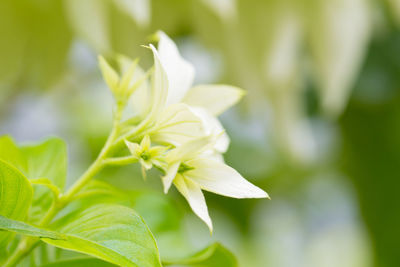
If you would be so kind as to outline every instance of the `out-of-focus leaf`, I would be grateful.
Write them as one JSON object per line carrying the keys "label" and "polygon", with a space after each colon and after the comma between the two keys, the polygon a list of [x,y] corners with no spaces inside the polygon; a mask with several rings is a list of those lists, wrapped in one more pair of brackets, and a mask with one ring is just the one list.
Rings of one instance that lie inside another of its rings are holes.
{"label": "out-of-focus leaf", "polygon": [[0,60],[3,64],[0,68],[0,79],[1,83],[6,82],[14,91],[22,89],[24,85],[29,85],[29,89],[33,87],[45,88],[55,83],[64,69],[67,53],[70,47],[71,39],[71,33],[65,19],[64,12],[62,6],[62,1],[18,1],[6,0],[2,2],[2,8],[0,12],[0,33],[2,37],[2,41],[0,45]]}
{"label": "out-of-focus leaf", "polygon": [[86,41],[97,51],[103,54],[110,51],[110,42],[108,10],[107,1],[103,0],[87,0],[83,1],[77,0],[68,0],[64,2],[65,10],[71,26],[75,32],[76,35]]}
{"label": "out-of-focus leaf", "polygon": [[360,207],[360,212],[368,230],[373,250],[374,266],[397,266],[400,262],[400,256],[397,244],[400,236],[400,213],[396,211],[400,205],[398,190],[400,183],[398,172],[400,164],[400,126],[399,122],[400,114],[400,77],[399,73],[400,67],[400,35],[398,30],[393,30],[389,35],[372,43],[369,52],[365,65],[349,105],[340,121],[342,147],[340,157],[340,164],[347,177],[353,182]]}
{"label": "out-of-focus leaf", "polygon": [[227,20],[231,20],[235,18],[237,11],[236,0],[222,0],[218,1],[208,0],[200,0],[217,15],[221,17],[222,19]]}
{"label": "out-of-focus leaf", "polygon": [[150,22],[151,13],[150,6],[150,0],[114,0],[114,2],[117,8],[119,8],[122,12],[126,13],[139,25],[143,27],[147,26]]}
{"label": "out-of-focus leaf", "polygon": [[387,0],[387,3],[389,7],[390,11],[391,12],[393,16],[395,21],[397,22],[398,26],[400,26],[400,1],[396,0]]}
{"label": "out-of-focus leaf", "polygon": [[334,117],[340,114],[346,105],[357,74],[358,73],[368,45],[371,27],[370,28],[369,2],[365,0],[335,0],[329,1],[319,0],[315,2],[314,8],[309,8],[310,12],[308,15],[310,31],[310,43],[313,57],[313,61],[315,65],[316,79],[319,84],[321,91],[322,106],[327,114]]}
{"label": "out-of-focus leaf", "polygon": [[234,267],[238,266],[237,260],[233,254],[227,249],[219,243],[215,243],[204,249],[196,253],[189,257],[179,260],[163,261],[163,265],[175,265],[186,266],[207,267],[217,267],[221,266],[228,267]]}
{"label": "out-of-focus leaf", "polygon": [[63,235],[52,231],[36,227],[28,224],[21,221],[15,220],[10,219],[1,215],[0,216],[0,230],[4,230],[13,232],[24,235],[39,237],[54,239],[64,239]]}
{"label": "out-of-focus leaf", "polygon": [[[0,215],[4,216],[11,219],[20,220],[24,220],[27,214],[32,201],[33,191],[31,186],[27,178],[15,168],[4,161],[0,159]],[[7,246],[13,235],[12,233],[0,231],[0,259],[2,254],[5,254]]]}
{"label": "out-of-focus leaf", "polygon": [[168,231],[175,230],[179,229],[182,216],[177,208],[167,196],[163,194],[157,193],[147,192],[143,192],[138,194],[133,200],[132,198],[133,205],[132,207],[144,218],[146,222],[154,233],[159,234]]}
{"label": "out-of-focus leaf", "polygon": [[47,243],[58,247],[83,253],[90,255],[121,266],[161,266],[158,249],[154,237],[140,216],[139,216],[131,209],[120,205],[104,204],[99,204],[83,210],[79,210],[73,213],[68,214],[56,221],[52,228],[66,235],[66,240],[58,240],[42,239]]}
{"label": "out-of-focus leaf", "polygon": [[83,258],[81,259],[75,259],[59,261],[54,262],[47,264],[39,266],[41,267],[111,267],[116,266],[116,265],[94,258]]}
{"label": "out-of-focus leaf", "polygon": [[102,181],[94,180],[87,185],[77,196],[76,201],[67,207],[67,212],[73,212],[76,210],[81,210],[92,205],[100,203],[109,203],[122,205],[132,208],[142,216],[146,223],[156,235],[167,231],[176,230],[180,227],[181,215],[180,211],[176,207],[172,200],[168,196],[161,193],[151,192],[132,191],[122,190]]}

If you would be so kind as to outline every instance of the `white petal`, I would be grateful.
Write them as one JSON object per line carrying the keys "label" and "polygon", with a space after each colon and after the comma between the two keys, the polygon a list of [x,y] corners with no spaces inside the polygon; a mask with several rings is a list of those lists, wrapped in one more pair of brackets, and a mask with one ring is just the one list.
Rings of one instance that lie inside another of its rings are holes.
{"label": "white petal", "polygon": [[209,149],[211,150],[207,150],[202,153],[201,156],[202,157],[209,159],[211,159],[222,163],[225,164],[225,161],[223,155],[219,153],[213,149]]}
{"label": "white petal", "polygon": [[141,147],[143,151],[148,151],[146,150],[150,149],[151,145],[151,141],[149,136],[147,135],[145,135],[142,140],[140,144]]}
{"label": "white petal", "polygon": [[151,94],[151,117],[152,119],[156,118],[164,108],[166,104],[166,101],[168,93],[168,80],[167,75],[162,64],[161,64],[159,56],[157,51],[154,46],[150,43],[150,49],[152,50],[154,59],[154,72],[152,77]]}
{"label": "white petal", "polygon": [[180,162],[176,162],[170,166],[169,167],[165,176],[162,177],[162,180],[164,188],[164,192],[165,194],[169,192],[168,191],[173,181],[177,174],[180,164]]}
{"label": "white petal", "polygon": [[201,119],[190,109],[188,105],[181,103],[169,106],[159,115],[160,117],[157,123],[157,128],[152,136],[152,140],[161,143],[166,143],[171,144],[175,146],[179,146],[184,143],[194,139],[205,135],[204,126]]}
{"label": "white petal", "polygon": [[191,141],[187,142],[180,146],[170,151],[166,156],[167,163],[168,162],[172,162],[189,160],[197,156],[205,151],[212,149],[213,145],[215,141],[215,137],[213,136],[205,136],[198,138]]}
{"label": "white petal", "polygon": [[225,85],[199,85],[191,88],[185,96],[182,102],[186,103],[192,106],[198,106],[202,107],[206,109],[213,115],[217,116],[224,112],[227,109],[235,104],[243,97],[244,93],[242,89],[236,87]]}
{"label": "white petal", "polygon": [[[133,107],[133,109],[137,115],[145,116],[150,111],[151,107],[150,105],[151,101],[151,93],[149,81],[146,78],[142,83],[135,91],[132,95],[131,103]],[[144,77],[142,76],[146,74],[144,71],[138,67],[135,71],[134,76],[138,75],[138,77]]]}
{"label": "white petal", "polygon": [[184,178],[182,175],[178,175],[174,181],[174,183],[178,190],[187,200],[194,213],[201,219],[206,223],[210,230],[211,233],[213,229],[211,219],[209,216],[207,207],[204,196],[199,185],[189,179]]}
{"label": "white petal", "polygon": [[202,120],[206,135],[213,135],[217,136],[217,138],[214,147],[215,151],[219,153],[225,153],[227,150],[229,146],[230,141],[229,137],[226,133],[225,130],[219,120],[208,112],[206,109],[199,107],[191,107],[191,108],[196,115]]}
{"label": "white petal", "polygon": [[152,163],[148,161],[146,161],[141,158],[139,160],[140,164],[144,167],[145,170],[150,170],[152,167]]}
{"label": "white petal", "polygon": [[227,165],[214,160],[202,158],[196,158],[185,163],[195,169],[185,172],[185,177],[189,178],[199,184],[202,189],[218,194],[235,198],[268,198],[268,194],[258,187],[250,183],[235,170]]}
{"label": "white petal", "polygon": [[174,42],[164,33],[164,32],[160,31],[157,33],[159,38],[158,49],[159,54],[161,62],[167,74],[169,82],[169,91],[167,99],[167,105],[174,104],[180,102],[183,98],[191,86],[193,82],[194,76],[195,71],[193,66],[183,58],[181,56]]}
{"label": "white petal", "polygon": [[139,144],[130,142],[126,140],[125,139],[125,144],[126,144],[129,150],[132,155],[138,158],[140,156],[139,153],[141,150],[141,148]]}

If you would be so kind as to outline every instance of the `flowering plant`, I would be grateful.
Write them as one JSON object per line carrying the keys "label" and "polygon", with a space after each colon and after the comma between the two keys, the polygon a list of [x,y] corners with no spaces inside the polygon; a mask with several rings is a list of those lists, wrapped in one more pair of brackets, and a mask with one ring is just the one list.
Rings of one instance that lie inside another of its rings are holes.
{"label": "flowering plant", "polygon": [[[51,139],[39,145],[31,146],[17,146],[10,137],[1,137],[0,143],[0,262],[5,266],[13,266],[17,264],[43,242],[59,248],[75,251],[95,257],[86,259],[91,267],[99,260],[122,266],[161,266],[161,260],[154,236],[141,217],[128,207],[113,203],[94,203],[86,200],[99,193],[113,195],[113,188],[92,178],[106,166],[140,164],[145,179],[147,171],[154,167],[159,170],[165,194],[173,184],[187,201],[195,214],[204,221],[212,233],[212,224],[202,190],[234,198],[267,198],[267,193],[246,180],[235,170],[224,163],[223,156],[229,146],[229,139],[217,116],[239,101],[244,94],[241,89],[225,85],[200,85],[193,87],[194,67],[181,57],[175,43],[164,32],[158,32],[158,49],[151,44],[147,47],[153,52],[154,66],[146,72],[138,65],[138,61],[119,55],[114,58],[115,67],[99,56],[99,63],[104,79],[114,96],[113,126],[109,136],[98,156],[88,169],[68,190],[64,191],[66,167],[66,147],[60,139]],[[214,246],[200,253],[218,253],[222,248]],[[197,260],[186,259],[186,265]],[[79,201],[78,208],[70,208]]]}

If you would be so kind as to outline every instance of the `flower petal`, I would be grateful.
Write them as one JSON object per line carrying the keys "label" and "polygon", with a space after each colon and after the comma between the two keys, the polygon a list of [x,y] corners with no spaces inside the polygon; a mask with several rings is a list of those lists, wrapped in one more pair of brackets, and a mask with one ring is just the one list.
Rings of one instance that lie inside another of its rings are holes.
{"label": "flower petal", "polygon": [[149,150],[149,149],[151,146],[151,141],[149,136],[147,135],[145,135],[142,140],[140,144],[141,147],[143,151],[145,151]]}
{"label": "flower petal", "polygon": [[193,83],[195,70],[193,66],[183,58],[181,56],[179,52],[175,43],[163,32],[159,31],[157,34],[159,38],[158,49],[160,59],[163,66],[167,74],[168,79],[169,83],[169,91],[167,99],[167,105],[174,104],[180,102],[183,98]]}
{"label": "flower petal", "polygon": [[166,175],[162,177],[162,180],[164,188],[164,192],[165,194],[169,192],[168,191],[173,181],[177,175],[178,170],[180,165],[180,162],[176,162],[170,166],[169,167],[167,170]]}
{"label": "flower petal", "polygon": [[194,213],[201,219],[206,223],[209,228],[211,233],[213,229],[211,219],[209,216],[208,210],[203,193],[199,185],[189,179],[187,179],[181,175],[178,175],[174,181],[174,183],[178,190],[187,200]]}
{"label": "flower petal", "polygon": [[219,153],[225,153],[227,150],[229,146],[230,141],[229,137],[226,133],[225,130],[219,120],[208,112],[207,110],[201,107],[191,107],[191,110],[202,120],[206,135],[213,135],[217,136],[216,141],[214,147],[215,151]]}
{"label": "flower petal", "polygon": [[130,142],[126,140],[125,139],[125,143],[128,148],[130,152],[134,157],[139,158],[140,155],[139,155],[141,151],[141,146],[139,144]]}
{"label": "flower petal", "polygon": [[[131,99],[132,110],[134,110],[136,115],[139,115],[143,117],[150,112],[151,108],[152,107],[148,104],[151,102],[151,93],[149,81],[146,78],[139,86],[134,92]],[[145,72],[139,68],[137,68],[135,72],[135,74],[138,73],[142,78],[145,73]]]}
{"label": "flower petal", "polygon": [[202,189],[218,194],[235,198],[269,198],[267,193],[258,187],[252,184],[240,175],[237,171],[225,164],[211,159],[203,158],[196,158],[185,163],[195,169],[186,172],[185,177],[189,178],[199,184]]}
{"label": "flower petal", "polygon": [[166,104],[166,100],[168,95],[168,80],[167,75],[164,68],[162,64],[158,53],[154,46],[150,43],[150,49],[152,50],[154,59],[154,72],[152,77],[151,96],[152,101],[150,105],[152,110],[151,111],[150,118],[153,119],[157,117],[164,108]]}
{"label": "flower petal", "polygon": [[150,170],[152,167],[152,162],[147,160],[142,160],[144,159],[140,158],[139,161],[142,166],[142,168],[143,166],[145,170]]}
{"label": "flower petal", "polygon": [[205,135],[202,120],[190,109],[188,105],[181,103],[177,104],[171,105],[165,109],[162,113],[157,123],[158,124],[157,129],[152,136],[152,140],[161,143],[166,143],[171,144],[175,146],[179,146],[184,143],[199,137]]}
{"label": "flower petal", "polygon": [[213,115],[218,116],[226,110],[238,102],[244,95],[245,91],[239,88],[227,85],[200,85],[194,87],[189,90],[182,101],[192,106],[199,106],[204,108],[209,111]]}
{"label": "flower petal", "polygon": [[215,136],[204,136],[199,138],[198,138],[191,141],[187,142],[180,146],[170,151],[166,156],[167,163],[168,162],[172,162],[189,160],[197,156],[207,150],[208,150],[212,149],[215,141]]}

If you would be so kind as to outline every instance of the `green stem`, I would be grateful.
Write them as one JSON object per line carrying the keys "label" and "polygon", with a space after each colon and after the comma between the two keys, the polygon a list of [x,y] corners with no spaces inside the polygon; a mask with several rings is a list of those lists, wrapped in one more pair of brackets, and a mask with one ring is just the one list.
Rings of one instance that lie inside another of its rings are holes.
{"label": "green stem", "polygon": [[129,164],[138,162],[138,159],[134,156],[127,156],[123,157],[110,158],[103,160],[103,164],[106,165],[115,165],[120,166]]}
{"label": "green stem", "polygon": [[31,252],[39,243],[38,240],[40,239],[33,237],[24,237],[20,242],[20,243],[15,253],[10,256],[3,266],[4,267],[9,267],[16,266],[16,264]]}

